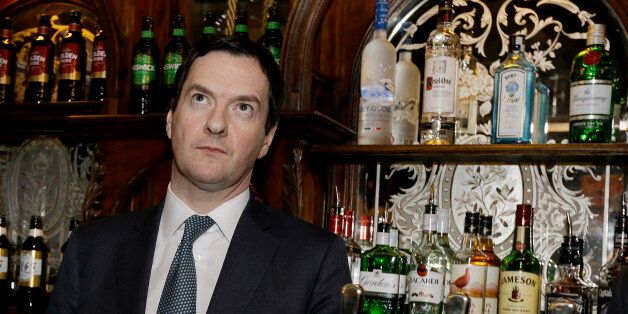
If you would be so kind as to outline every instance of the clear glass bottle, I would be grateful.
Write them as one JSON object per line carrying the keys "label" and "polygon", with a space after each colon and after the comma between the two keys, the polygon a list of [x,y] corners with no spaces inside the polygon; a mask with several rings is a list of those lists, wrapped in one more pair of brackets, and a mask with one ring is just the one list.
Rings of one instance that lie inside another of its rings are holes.
{"label": "clear glass bottle", "polygon": [[361,63],[360,91],[361,95],[360,101],[358,127],[358,144],[368,145],[379,144],[393,144],[392,125],[395,88],[394,84],[396,64],[396,52],[394,46],[387,40],[388,0],[376,0],[375,27],[373,38],[364,48],[362,52]]}
{"label": "clear glass bottle", "polygon": [[536,83],[533,110],[531,122],[531,144],[543,144],[547,143],[548,125],[548,115],[550,94],[550,90],[537,78]]}
{"label": "clear glass bottle", "polygon": [[578,262],[579,272],[580,277],[586,285],[588,297],[590,301],[591,306],[590,307],[591,313],[596,314],[598,313],[598,301],[599,287],[592,281],[590,277],[590,273],[587,273],[584,263],[585,249],[585,240],[581,238],[577,238],[578,242],[579,258]]}
{"label": "clear glass bottle", "polygon": [[454,252],[450,246],[449,241],[449,218],[450,210],[445,208],[438,208],[437,213],[437,245],[442,248],[445,253],[446,257],[446,271],[444,287],[443,299],[443,303],[445,303],[446,299],[450,292],[451,278],[451,267],[453,262]]}
{"label": "clear glass bottle", "polygon": [[433,201],[433,192],[428,202],[425,206],[425,210],[423,216],[423,227],[421,244],[413,255],[415,264],[413,268],[408,270],[408,313],[431,313],[438,314],[443,311],[443,296],[447,266],[447,257],[444,251],[437,243],[437,224],[438,220],[437,211],[437,207]]}
{"label": "clear glass bottle", "polygon": [[479,241],[478,237],[480,214],[476,212],[467,212],[465,215],[464,232],[460,250],[455,253],[452,265],[450,289],[451,293],[456,292],[463,293],[469,296],[471,301],[469,311],[470,314],[479,314],[483,313],[485,288],[487,267],[487,259],[483,252],[478,247]]}
{"label": "clear glass bottle", "polygon": [[429,37],[426,45],[424,75],[423,106],[421,120],[421,143],[430,145],[453,144],[455,140],[455,106],[458,98],[457,79],[459,67],[460,45],[459,39],[452,29],[453,13],[453,0],[439,0],[438,11],[438,22],[436,31]]}
{"label": "clear glass bottle", "polygon": [[532,207],[528,204],[518,204],[516,208],[515,219],[515,231],[513,241],[513,250],[502,261],[500,269],[498,312],[501,314],[518,314],[525,313],[534,314],[540,312],[541,280],[542,267],[538,259],[534,254],[532,248]]}
{"label": "clear glass bottle", "polygon": [[615,62],[609,52],[605,50],[605,24],[591,24],[588,29],[587,40],[587,48],[577,54],[573,59],[570,77],[570,91],[569,104],[570,126],[569,141],[573,143],[592,142],[610,142],[612,133],[612,122],[614,111],[614,98],[617,93],[619,77]]}
{"label": "clear glass bottle", "polygon": [[494,102],[492,114],[492,143],[531,143],[531,122],[536,82],[535,77],[536,67],[526,59],[524,52],[524,35],[515,35],[510,37],[510,52],[504,62],[495,70],[494,89]]}
{"label": "clear glass bottle", "polygon": [[345,245],[347,252],[347,257],[352,280],[352,283],[359,284],[360,275],[361,259],[361,247],[354,241],[353,236],[353,218],[354,220],[353,210],[345,209],[343,217],[343,233],[342,235],[345,241]]}
{"label": "clear glass bottle", "polygon": [[[399,59],[396,65],[395,76],[395,94],[396,104],[393,111],[393,122],[392,129],[394,144],[405,145],[411,145],[418,141],[418,130],[420,87],[420,72],[418,68],[412,61],[412,51],[401,48],[399,55]],[[411,37],[409,36],[404,44],[412,44]]]}
{"label": "clear glass bottle", "polygon": [[579,265],[581,258],[579,250],[578,239],[573,235],[571,220],[569,214],[566,214],[566,231],[562,245],[558,265],[558,275],[555,280],[547,284],[546,291],[546,314],[571,313],[591,313],[591,301],[588,294],[588,288],[586,284],[580,277],[580,269]]}
{"label": "clear glass bottle", "polygon": [[461,56],[460,69],[458,75],[458,82],[460,91],[458,101],[456,105],[456,135],[457,137],[463,134],[467,134],[472,135],[476,134],[477,128],[477,119],[478,105],[477,94],[471,93],[471,88],[474,81],[478,79],[477,74],[477,60],[473,53],[473,49],[471,45],[464,45],[462,49]]}
{"label": "clear glass bottle", "polygon": [[493,217],[489,215],[480,217],[480,227],[479,250],[483,252],[486,258],[487,268],[484,302],[484,314],[497,314],[498,307],[499,285],[499,277],[501,261],[494,251],[493,246],[492,233]]}
{"label": "clear glass bottle", "polygon": [[403,261],[404,265],[403,275],[399,275],[399,291],[398,296],[399,300],[398,302],[402,308],[400,309],[405,312],[405,303],[407,291],[407,277],[408,265],[411,261],[410,256],[405,252],[399,249],[399,229],[393,224],[390,229],[390,246],[395,250],[397,254],[401,256]]}

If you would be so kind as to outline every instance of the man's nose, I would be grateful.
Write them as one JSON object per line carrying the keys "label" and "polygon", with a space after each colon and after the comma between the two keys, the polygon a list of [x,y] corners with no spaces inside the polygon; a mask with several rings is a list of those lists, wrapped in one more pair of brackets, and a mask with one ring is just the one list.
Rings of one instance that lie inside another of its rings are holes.
{"label": "man's nose", "polygon": [[219,134],[223,135],[226,134],[227,128],[227,110],[216,105],[207,115],[206,124],[206,131],[211,134]]}

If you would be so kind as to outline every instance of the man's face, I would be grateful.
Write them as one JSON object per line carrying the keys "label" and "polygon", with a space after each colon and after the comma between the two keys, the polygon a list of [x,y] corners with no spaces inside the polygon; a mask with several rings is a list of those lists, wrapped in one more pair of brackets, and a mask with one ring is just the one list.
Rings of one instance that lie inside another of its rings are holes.
{"label": "man's face", "polygon": [[275,128],[265,135],[265,124],[268,113],[269,83],[256,60],[246,56],[234,56],[224,52],[211,52],[194,61],[181,91],[176,110],[168,113],[166,129],[171,142],[174,155],[173,182],[183,186],[189,183],[204,191],[244,190],[249,184],[254,163],[257,159],[266,155],[274,134]]}

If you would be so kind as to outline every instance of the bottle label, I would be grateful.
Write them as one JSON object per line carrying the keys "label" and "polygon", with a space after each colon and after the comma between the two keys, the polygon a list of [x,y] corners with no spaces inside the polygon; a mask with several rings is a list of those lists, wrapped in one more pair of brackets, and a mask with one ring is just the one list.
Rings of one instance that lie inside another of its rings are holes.
{"label": "bottle label", "polygon": [[79,55],[81,52],[81,45],[78,43],[66,43],[61,45],[60,62],[59,61],[60,80],[81,80],[81,75],[82,71],[79,60]]}
{"label": "bottle label", "polygon": [[212,35],[216,34],[216,27],[212,26],[204,26],[201,34]]}
{"label": "bottle label", "polygon": [[417,99],[411,98],[399,98],[394,106],[393,115],[393,136],[396,143],[400,143],[403,141],[414,143],[417,139],[417,129],[418,117],[416,117],[414,113],[418,113],[418,109],[417,105],[418,103]]}
{"label": "bottle label", "polygon": [[500,275],[500,285],[498,306],[499,306],[498,313],[528,313],[535,314],[539,312],[539,306],[541,286],[541,280],[539,275],[522,271],[502,271]]}
{"label": "bottle label", "polygon": [[526,244],[525,239],[526,229],[529,227],[523,226],[516,226],[515,234],[515,238],[513,239],[514,243],[514,249],[519,252],[523,252],[528,248]]}
{"label": "bottle label", "polygon": [[280,61],[281,53],[281,49],[273,45],[272,45],[268,47],[268,49],[275,60],[278,64]]}
{"label": "bottle label", "polygon": [[484,310],[484,314],[497,314],[498,310],[499,282],[499,275],[500,271],[499,267],[495,266],[488,266],[487,269],[485,292]]}
{"label": "bottle label", "polygon": [[178,69],[181,64],[183,60],[182,54],[175,52],[168,52],[165,58],[164,67],[164,83],[169,85],[174,84],[177,69]]}
{"label": "bottle label", "polygon": [[376,294],[383,294],[396,295],[399,293],[400,275],[398,274],[383,273],[382,270],[375,269],[371,272],[365,271],[361,271],[360,276],[360,283],[367,293]]}
{"label": "bottle label", "polygon": [[470,264],[452,264],[451,277],[450,292],[462,292],[468,294],[471,300],[469,311],[470,314],[479,313],[477,314],[483,313],[483,300],[485,291],[486,271],[486,266],[478,266]]}
{"label": "bottle label", "polygon": [[50,51],[48,47],[40,46],[36,46],[31,48],[28,61],[28,67],[27,74],[29,82],[34,82],[45,83],[49,82],[50,78],[50,73],[46,72],[48,71],[47,64],[52,61],[50,58]]}
{"label": "bottle label", "polygon": [[328,230],[329,231],[337,235],[342,235],[342,215],[337,214],[333,214],[329,216],[331,217],[330,218]]}
{"label": "bottle label", "polygon": [[70,23],[68,28],[70,29],[67,29],[71,32],[76,31],[81,31],[81,24],[75,23]]}
{"label": "bottle label", "polygon": [[447,270],[445,274],[444,290],[443,297],[443,302],[446,302],[446,299],[449,294],[451,290],[450,285],[451,287],[451,270]]}
{"label": "bottle label", "polygon": [[185,30],[181,28],[176,28],[172,30],[172,36],[183,37],[185,37]]}
{"label": "bottle label", "polygon": [[607,118],[612,114],[611,110],[612,106],[612,82],[608,80],[590,80],[586,81],[581,81],[570,83],[570,109],[569,113],[570,117],[581,115],[603,115],[603,118]]}
{"label": "bottle label", "polygon": [[443,294],[445,277],[444,274],[434,271],[430,271],[423,265],[419,265],[417,269],[409,271],[407,276],[408,288],[408,293],[407,297],[409,302],[425,302],[435,304],[440,304],[443,300]]}
{"label": "bottle label", "polygon": [[267,25],[267,29],[272,30],[278,30],[282,27],[281,26],[280,22],[272,21],[268,21]]}
{"label": "bottle label", "polygon": [[8,272],[9,266],[9,250],[5,248],[1,248],[3,249],[0,249],[0,280],[4,280],[7,279]]}
{"label": "bottle label", "polygon": [[497,130],[496,138],[518,138],[523,137],[524,122],[525,116],[525,110],[527,102],[526,97],[527,84],[526,79],[526,71],[519,69],[508,69],[501,73],[499,79],[499,94],[497,100]]}
{"label": "bottle label", "polygon": [[457,86],[458,82],[457,78],[458,64],[459,61],[456,58],[447,56],[440,56],[426,59],[425,68],[423,113],[446,113],[453,114],[457,98]]}
{"label": "bottle label", "polygon": [[237,24],[235,27],[235,33],[248,33],[248,26],[244,24]]}
{"label": "bottle label", "polygon": [[553,294],[547,294],[546,299],[547,308],[550,313],[562,313],[562,311],[566,311],[572,313],[586,313],[585,308],[588,302],[585,302],[583,295],[566,293],[557,293]]}
{"label": "bottle label", "polygon": [[42,229],[34,228],[33,229],[29,229],[28,234],[28,236],[37,237],[43,237],[43,231]]}
{"label": "bottle label", "polygon": [[142,38],[150,39],[154,38],[154,32],[149,30],[142,30],[140,36]]}
{"label": "bottle label", "polygon": [[388,17],[389,7],[388,0],[377,0],[375,6],[376,4],[375,19],[375,28],[376,30],[381,29],[386,30],[387,28]]}
{"label": "bottle label", "polygon": [[377,235],[376,244],[379,245],[387,245],[387,247],[390,243],[390,233],[386,232],[377,232],[376,237]]}
{"label": "bottle label", "polygon": [[34,250],[28,251],[23,251],[21,255],[20,263],[19,278],[19,285],[25,287],[36,288],[41,286],[42,282],[43,256],[43,252]]}
{"label": "bottle label", "polygon": [[105,41],[99,41],[95,43],[93,48],[92,59],[92,69],[91,78],[106,78],[106,58]]}
{"label": "bottle label", "polygon": [[7,235],[7,228],[5,227],[0,227],[0,235]]}
{"label": "bottle label", "polygon": [[359,137],[374,140],[380,139],[388,143],[392,143],[392,115],[394,100],[394,84],[391,80],[385,79],[381,84],[361,87],[361,95],[359,113]]}
{"label": "bottle label", "polygon": [[0,49],[0,84],[9,85],[12,81],[10,70],[10,65],[14,63],[13,56],[10,51],[11,50],[5,49]]}
{"label": "bottle label", "polygon": [[132,69],[133,79],[133,84],[142,86],[143,85],[147,85],[151,83],[155,80],[156,74],[155,68],[155,64],[152,56],[147,54],[142,53],[138,53],[135,57],[133,63]]}

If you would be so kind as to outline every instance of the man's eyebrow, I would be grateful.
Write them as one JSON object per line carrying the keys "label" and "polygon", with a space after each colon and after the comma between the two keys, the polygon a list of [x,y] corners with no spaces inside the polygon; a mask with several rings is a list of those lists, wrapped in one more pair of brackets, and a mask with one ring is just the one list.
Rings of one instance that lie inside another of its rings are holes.
{"label": "man's eyebrow", "polygon": [[201,85],[197,84],[193,84],[187,88],[185,92],[185,94],[187,94],[194,90],[195,90],[207,95],[212,96],[215,94],[207,88]]}
{"label": "man's eyebrow", "polygon": [[261,102],[257,96],[251,95],[241,95],[233,98],[236,102],[237,101],[254,102],[258,104],[261,104]]}

